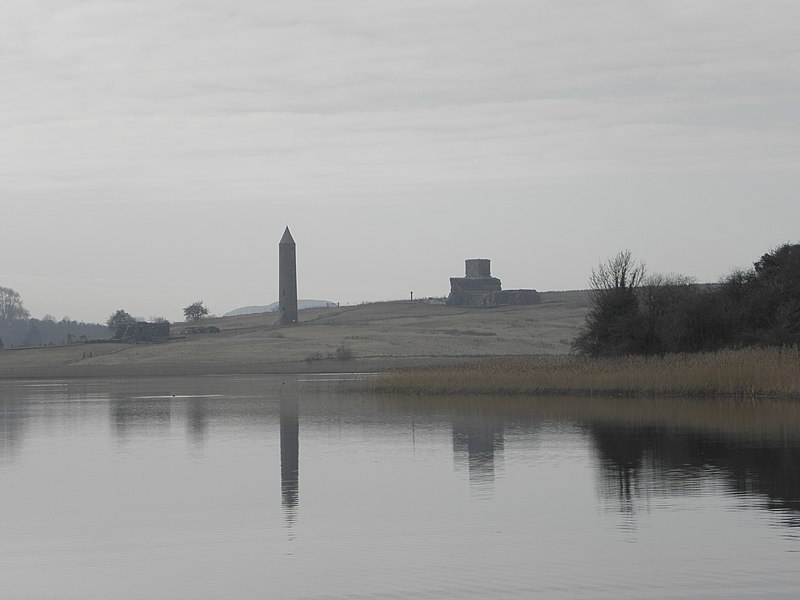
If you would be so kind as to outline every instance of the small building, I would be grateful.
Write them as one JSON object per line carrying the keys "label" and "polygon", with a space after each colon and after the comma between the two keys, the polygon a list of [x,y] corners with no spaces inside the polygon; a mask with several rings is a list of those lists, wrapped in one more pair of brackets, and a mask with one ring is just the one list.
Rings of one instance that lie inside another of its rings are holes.
{"label": "small building", "polygon": [[491,276],[491,261],[487,259],[466,259],[465,264],[465,277],[450,278],[451,289],[447,301],[448,305],[455,306],[491,307],[509,305],[529,305],[541,303],[539,293],[534,289],[502,290],[500,279]]}

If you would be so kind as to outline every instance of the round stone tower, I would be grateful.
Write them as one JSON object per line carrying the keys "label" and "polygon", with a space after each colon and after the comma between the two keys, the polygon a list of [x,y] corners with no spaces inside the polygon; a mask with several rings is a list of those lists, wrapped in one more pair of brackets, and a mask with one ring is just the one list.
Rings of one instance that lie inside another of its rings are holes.
{"label": "round stone tower", "polygon": [[287,225],[279,244],[279,323],[285,325],[296,324],[298,320],[297,286],[296,267],[296,245]]}

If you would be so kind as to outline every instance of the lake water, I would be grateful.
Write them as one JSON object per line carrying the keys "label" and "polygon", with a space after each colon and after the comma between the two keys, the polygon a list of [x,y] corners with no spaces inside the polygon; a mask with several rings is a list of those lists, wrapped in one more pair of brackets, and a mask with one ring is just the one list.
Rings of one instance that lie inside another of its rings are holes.
{"label": "lake water", "polygon": [[144,380],[0,382],[0,598],[202,599],[310,598],[341,599],[484,598],[800,598],[800,404],[774,402],[541,398],[537,399],[372,397],[344,392],[335,377],[211,377]]}

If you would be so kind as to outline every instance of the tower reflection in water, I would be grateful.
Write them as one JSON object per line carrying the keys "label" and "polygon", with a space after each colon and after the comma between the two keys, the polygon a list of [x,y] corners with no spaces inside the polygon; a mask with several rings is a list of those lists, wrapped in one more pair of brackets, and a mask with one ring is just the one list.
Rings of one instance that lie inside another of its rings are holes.
{"label": "tower reflection in water", "polygon": [[281,397],[279,406],[280,426],[281,491],[282,495],[282,508],[288,525],[293,524],[296,519],[299,496],[299,404],[297,396],[291,397]]}

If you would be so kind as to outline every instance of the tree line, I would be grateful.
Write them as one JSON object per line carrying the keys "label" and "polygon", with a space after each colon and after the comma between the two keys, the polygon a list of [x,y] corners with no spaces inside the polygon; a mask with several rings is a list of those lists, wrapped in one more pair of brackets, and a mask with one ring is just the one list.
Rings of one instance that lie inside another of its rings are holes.
{"label": "tree line", "polygon": [[[47,315],[42,319],[31,318],[30,313],[25,307],[19,293],[9,287],[0,287],[0,348],[30,347],[78,342],[107,337],[108,333],[114,333],[118,325],[132,323],[142,320],[121,309],[111,314],[104,324],[78,322],[66,317],[58,321],[52,315]],[[183,312],[187,321],[197,321],[209,316],[209,310],[202,301],[196,301],[184,308]],[[168,322],[162,317],[149,317],[149,322]]]}
{"label": "tree line", "polygon": [[106,328],[102,325],[75,321],[65,317],[58,322],[51,317],[42,319],[30,318],[13,320],[0,318],[0,348],[27,347],[68,343],[82,341],[82,339],[93,339],[105,336]]}
{"label": "tree line", "polygon": [[[119,325],[135,323],[144,319],[138,319],[123,309],[119,309],[110,315],[106,321],[106,325],[111,333],[115,332]],[[183,308],[184,316],[187,322],[200,320],[209,316],[209,309],[205,306],[203,301],[197,301]],[[159,322],[168,323],[169,321],[162,317],[150,317],[149,322]]]}
{"label": "tree line", "polygon": [[647,275],[644,264],[635,261],[630,251],[621,252],[593,270],[590,279],[590,308],[584,325],[571,345],[575,353],[592,357],[628,355],[662,355],[672,352],[697,352],[756,345],[800,344],[800,244],[785,244],[766,253],[748,269],[734,271],[717,284],[697,285],[692,278],[681,275]]}

